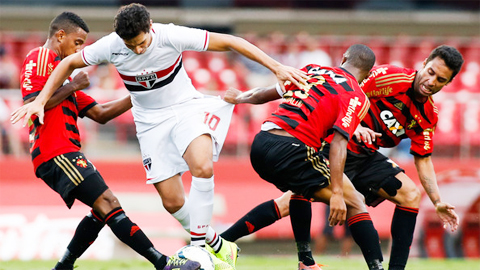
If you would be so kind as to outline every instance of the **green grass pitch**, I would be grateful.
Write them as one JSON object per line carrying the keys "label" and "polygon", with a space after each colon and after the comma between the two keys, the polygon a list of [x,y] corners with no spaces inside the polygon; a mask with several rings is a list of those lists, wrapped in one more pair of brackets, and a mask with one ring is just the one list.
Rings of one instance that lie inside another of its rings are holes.
{"label": "green grass pitch", "polygon": [[[246,255],[240,257],[237,263],[237,270],[293,270],[297,269],[296,257],[292,256],[258,256]],[[407,270],[480,270],[480,259],[425,259],[411,258],[408,263]],[[152,270],[153,268],[148,262],[141,260],[116,260],[106,261],[78,260],[76,270]],[[335,256],[316,256],[316,260],[327,266],[322,267],[323,270],[357,270],[368,269],[362,257],[357,256],[348,258]],[[50,269],[55,265],[55,261],[0,261],[0,270],[35,270]],[[385,261],[383,266],[388,267]]]}

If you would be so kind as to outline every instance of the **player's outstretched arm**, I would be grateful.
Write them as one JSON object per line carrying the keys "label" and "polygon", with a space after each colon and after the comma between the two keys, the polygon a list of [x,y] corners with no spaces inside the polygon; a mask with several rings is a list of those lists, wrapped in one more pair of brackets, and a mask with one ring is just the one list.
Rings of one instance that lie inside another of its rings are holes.
{"label": "player's outstretched arm", "polygon": [[306,84],[308,78],[305,72],[295,68],[283,65],[269,56],[259,48],[242,38],[231,35],[210,32],[208,50],[211,51],[235,51],[254,61],[255,61],[263,65],[272,71],[276,76],[283,91],[284,91],[284,84],[288,81],[295,84],[298,88],[302,89],[302,84]]}
{"label": "player's outstretched arm", "polygon": [[[52,96],[47,102],[45,106],[45,110],[48,110],[58,105],[59,104],[76,91],[81,90],[87,88],[90,84],[89,78],[87,73],[83,71],[80,71],[71,82],[63,86],[56,90]],[[23,102],[27,104],[34,101],[37,97],[33,97]]]}
{"label": "player's outstretched arm", "polygon": [[459,218],[455,211],[454,212],[455,207],[445,202],[442,202],[440,194],[438,187],[435,173],[433,164],[430,157],[422,157],[414,156],[415,165],[417,170],[420,181],[430,199],[435,206],[436,212],[439,217],[442,221],[445,228],[449,225],[454,232],[458,227],[459,223]]}
{"label": "player's outstretched arm", "polygon": [[85,115],[89,118],[101,124],[104,124],[122,114],[127,111],[132,107],[130,95],[125,96],[125,97],[115,100],[102,104],[98,104],[94,106],[87,111]]}
{"label": "player's outstretched arm", "polygon": [[33,115],[37,115],[39,119],[40,124],[43,124],[44,112],[45,106],[48,101],[53,94],[63,83],[70,75],[74,69],[84,67],[86,66],[81,57],[80,53],[76,53],[69,56],[62,60],[59,64],[54,70],[47,81],[43,89],[33,102],[26,104],[12,112],[11,117],[11,121],[13,125],[23,118],[23,126],[25,126],[29,118]]}
{"label": "player's outstretched arm", "polygon": [[280,94],[277,92],[275,84],[274,86],[253,88],[253,89],[243,92],[240,90],[234,88],[230,88],[226,91],[224,96],[224,100],[229,103],[236,104],[246,103],[253,104],[262,104],[274,100],[281,98]]}

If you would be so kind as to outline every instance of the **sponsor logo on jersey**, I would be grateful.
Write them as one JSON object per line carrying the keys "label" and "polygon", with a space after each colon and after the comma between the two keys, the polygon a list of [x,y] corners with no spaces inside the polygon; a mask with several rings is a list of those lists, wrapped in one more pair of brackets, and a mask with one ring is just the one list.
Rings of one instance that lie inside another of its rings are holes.
{"label": "sponsor logo on jersey", "polygon": [[145,158],[143,159],[143,163],[145,170],[150,171],[152,165],[152,161],[150,157]]}
{"label": "sponsor logo on jersey", "polygon": [[127,56],[130,54],[128,53],[115,52],[113,53],[112,54],[112,55],[117,56]]}
{"label": "sponsor logo on jersey", "polygon": [[348,128],[349,127],[351,122],[352,122],[353,115],[355,111],[357,106],[361,106],[362,104],[359,100],[358,96],[354,98],[351,98],[349,102],[349,106],[348,106],[346,115],[342,118],[342,125],[343,127]]}
{"label": "sponsor logo on jersey", "polygon": [[432,140],[433,132],[434,134],[434,129],[432,128],[428,128],[423,131],[424,143],[424,150],[428,150],[427,151],[431,149],[430,141]]}
{"label": "sponsor logo on jersey", "polygon": [[154,73],[149,73],[151,74],[147,74],[137,75],[135,77],[137,82],[141,84],[143,86],[148,89],[152,88],[154,84],[157,79],[157,75]]}
{"label": "sponsor logo on jersey", "polygon": [[22,87],[27,91],[31,91],[33,87],[31,83],[31,79],[30,78],[32,75],[33,68],[37,66],[37,64],[31,60],[25,66],[24,78]]}
{"label": "sponsor logo on jersey", "polygon": [[394,116],[392,112],[387,110],[385,110],[380,113],[380,116],[382,120],[387,127],[395,136],[399,137],[405,134],[405,130],[404,128],[398,121]]}

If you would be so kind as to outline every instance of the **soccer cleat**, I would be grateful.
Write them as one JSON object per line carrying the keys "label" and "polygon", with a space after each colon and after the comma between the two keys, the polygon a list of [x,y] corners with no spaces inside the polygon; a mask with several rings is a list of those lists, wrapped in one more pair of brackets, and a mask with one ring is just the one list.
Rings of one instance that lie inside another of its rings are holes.
{"label": "soccer cleat", "polygon": [[234,243],[223,239],[222,245],[220,249],[216,254],[215,252],[215,256],[221,260],[228,263],[234,270],[235,268],[238,255],[240,248]]}
{"label": "soccer cleat", "polygon": [[303,262],[299,262],[298,270],[322,270],[319,264],[316,264],[309,266],[304,265]]}
{"label": "soccer cleat", "polygon": [[196,270],[200,269],[200,265],[201,266],[199,262],[193,261],[186,259],[179,258],[175,256],[170,256],[172,257],[168,257],[167,265],[162,269],[165,270]]}
{"label": "soccer cleat", "polygon": [[214,264],[215,268],[215,270],[235,270],[235,267],[232,267],[231,265],[224,261],[218,258],[213,254],[212,255],[212,260]]}

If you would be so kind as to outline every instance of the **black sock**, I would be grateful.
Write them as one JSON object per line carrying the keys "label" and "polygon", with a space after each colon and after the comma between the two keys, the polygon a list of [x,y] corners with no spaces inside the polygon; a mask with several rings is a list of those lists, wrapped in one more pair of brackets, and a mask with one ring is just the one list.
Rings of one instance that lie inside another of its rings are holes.
{"label": "black sock", "polygon": [[240,219],[234,224],[220,235],[224,239],[228,241],[234,242],[242,237],[250,234],[272,224],[281,218],[278,208],[274,200],[270,200],[261,204],[257,206]]}
{"label": "black sock", "polygon": [[392,245],[389,266],[389,270],[401,270],[405,269],[407,262],[409,254],[411,244],[412,244],[417,215],[418,215],[418,208],[412,208],[406,207],[396,206],[392,220],[391,229],[392,241]]}
{"label": "black sock", "polygon": [[351,232],[352,237],[361,249],[363,255],[370,269],[383,269],[381,263],[383,260],[383,258],[380,246],[380,242],[378,234],[368,213],[366,211],[365,213],[361,213],[349,218],[347,221]]}
{"label": "black sock", "polygon": [[104,226],[104,222],[103,221],[98,214],[94,214],[93,209],[88,215],[84,217],[82,221],[78,225],[74,235],[68,246],[66,251],[64,255],[55,266],[55,269],[73,269],[74,264],[77,258],[79,258],[86,250],[95,240],[98,236],[98,234]]}
{"label": "black sock", "polygon": [[166,264],[166,257],[154,248],[151,242],[139,227],[128,218],[125,214],[122,208],[118,207],[113,210],[105,216],[105,220],[106,224],[110,227],[114,234],[123,242],[152,263],[158,269],[162,269]]}
{"label": "black sock", "polygon": [[309,266],[315,264],[312,253],[310,245],[311,239],[311,219],[312,217],[311,202],[304,198],[303,196],[294,194],[291,197],[289,206],[290,210],[290,217],[292,228],[294,235],[297,247],[298,259],[306,265]]}

